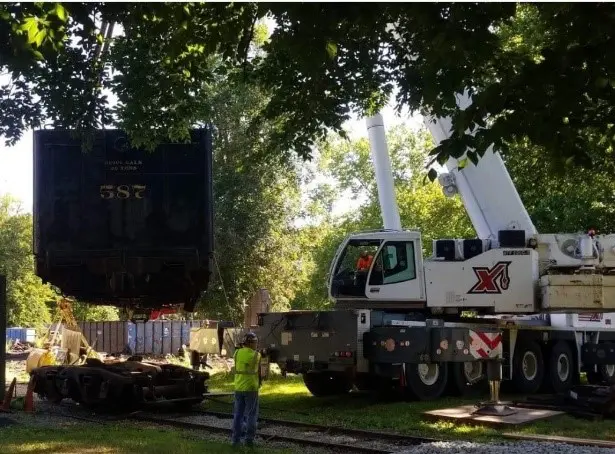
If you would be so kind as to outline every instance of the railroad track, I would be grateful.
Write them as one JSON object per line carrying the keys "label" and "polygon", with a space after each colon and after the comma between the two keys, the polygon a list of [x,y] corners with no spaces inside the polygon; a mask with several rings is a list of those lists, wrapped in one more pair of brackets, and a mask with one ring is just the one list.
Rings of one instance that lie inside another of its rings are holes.
{"label": "railroad track", "polygon": [[[393,433],[356,429],[261,417],[257,435],[265,442],[279,442],[301,446],[320,448],[329,452],[338,452],[384,454],[394,453],[410,446],[433,442],[438,440]],[[42,411],[52,417],[67,418],[104,425],[128,420],[178,428],[193,431],[217,433],[230,436],[232,415],[228,412],[220,412],[204,410],[196,410],[189,412],[163,411],[139,411],[127,414],[93,414],[85,408],[72,403],[64,402]]]}
{"label": "railroad track", "polygon": [[[422,437],[418,437],[396,433],[347,428],[338,426],[328,426],[310,423],[279,419],[259,417],[259,423],[264,423],[299,428],[304,428],[326,433],[351,436],[360,437],[374,437],[386,440],[403,442],[407,444],[417,444],[440,441],[439,440]],[[201,414],[230,419],[232,418],[232,414],[227,412],[207,411],[197,411]]]}
{"label": "railroad track", "polygon": [[[304,446],[323,448],[330,451],[381,454],[397,452],[408,446],[432,442],[437,440],[391,433],[344,428],[268,418],[259,418],[259,427],[258,434],[266,442],[273,441],[289,443]],[[162,417],[139,414],[133,415],[131,419],[142,422],[146,422],[191,430],[202,430],[227,434],[231,433],[230,425],[215,424],[203,422],[195,422],[195,418],[201,416],[231,421],[232,415],[230,413],[207,411],[203,411],[189,416],[184,414],[178,417],[167,415]]]}

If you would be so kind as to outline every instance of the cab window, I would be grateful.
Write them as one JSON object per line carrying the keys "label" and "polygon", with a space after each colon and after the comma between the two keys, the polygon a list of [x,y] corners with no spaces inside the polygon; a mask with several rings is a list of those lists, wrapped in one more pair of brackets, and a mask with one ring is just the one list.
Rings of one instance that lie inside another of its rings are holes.
{"label": "cab window", "polygon": [[376,258],[369,281],[369,285],[383,285],[397,283],[412,280],[416,278],[415,256],[414,242],[399,242],[387,242]]}
{"label": "cab window", "polygon": [[331,284],[331,293],[333,297],[365,297],[365,290],[368,273],[382,240],[377,239],[375,240],[351,240],[346,247],[340,256],[334,269]]}

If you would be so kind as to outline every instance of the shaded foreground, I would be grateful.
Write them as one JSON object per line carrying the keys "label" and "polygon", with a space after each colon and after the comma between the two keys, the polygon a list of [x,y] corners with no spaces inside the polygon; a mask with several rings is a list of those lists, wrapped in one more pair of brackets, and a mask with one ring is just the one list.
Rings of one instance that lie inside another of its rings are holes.
{"label": "shaded foreground", "polygon": [[[185,431],[138,426],[127,422],[102,426],[80,423],[63,424],[59,427],[45,427],[26,425],[16,425],[0,428],[0,436],[3,454],[31,453],[96,454],[110,453],[127,454],[142,453],[155,454],[184,453],[188,454],[209,452],[222,454],[237,452],[231,448],[230,444],[222,439],[209,439],[207,434],[195,434]],[[293,452],[288,450],[274,450],[270,447],[258,448],[250,451],[256,453],[266,453],[279,454]]]}

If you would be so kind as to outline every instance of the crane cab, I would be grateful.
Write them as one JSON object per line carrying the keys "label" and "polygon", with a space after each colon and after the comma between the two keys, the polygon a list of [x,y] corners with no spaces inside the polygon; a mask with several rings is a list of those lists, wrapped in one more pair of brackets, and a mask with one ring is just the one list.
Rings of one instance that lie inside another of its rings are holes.
{"label": "crane cab", "polygon": [[418,304],[423,306],[425,301],[425,285],[423,277],[422,246],[420,233],[413,231],[375,231],[358,233],[348,236],[338,249],[331,266],[328,282],[329,296],[340,306],[357,308],[372,307],[386,307],[395,308],[412,307]]}

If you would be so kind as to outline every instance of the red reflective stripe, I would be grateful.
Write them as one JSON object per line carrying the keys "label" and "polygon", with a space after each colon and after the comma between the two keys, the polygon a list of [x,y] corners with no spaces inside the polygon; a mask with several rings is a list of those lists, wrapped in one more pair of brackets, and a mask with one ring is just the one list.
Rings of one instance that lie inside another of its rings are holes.
{"label": "red reflective stripe", "polygon": [[481,332],[475,332],[478,336],[490,349],[494,349],[498,346],[501,341],[501,334],[497,334],[497,335],[492,341],[485,333]]}

